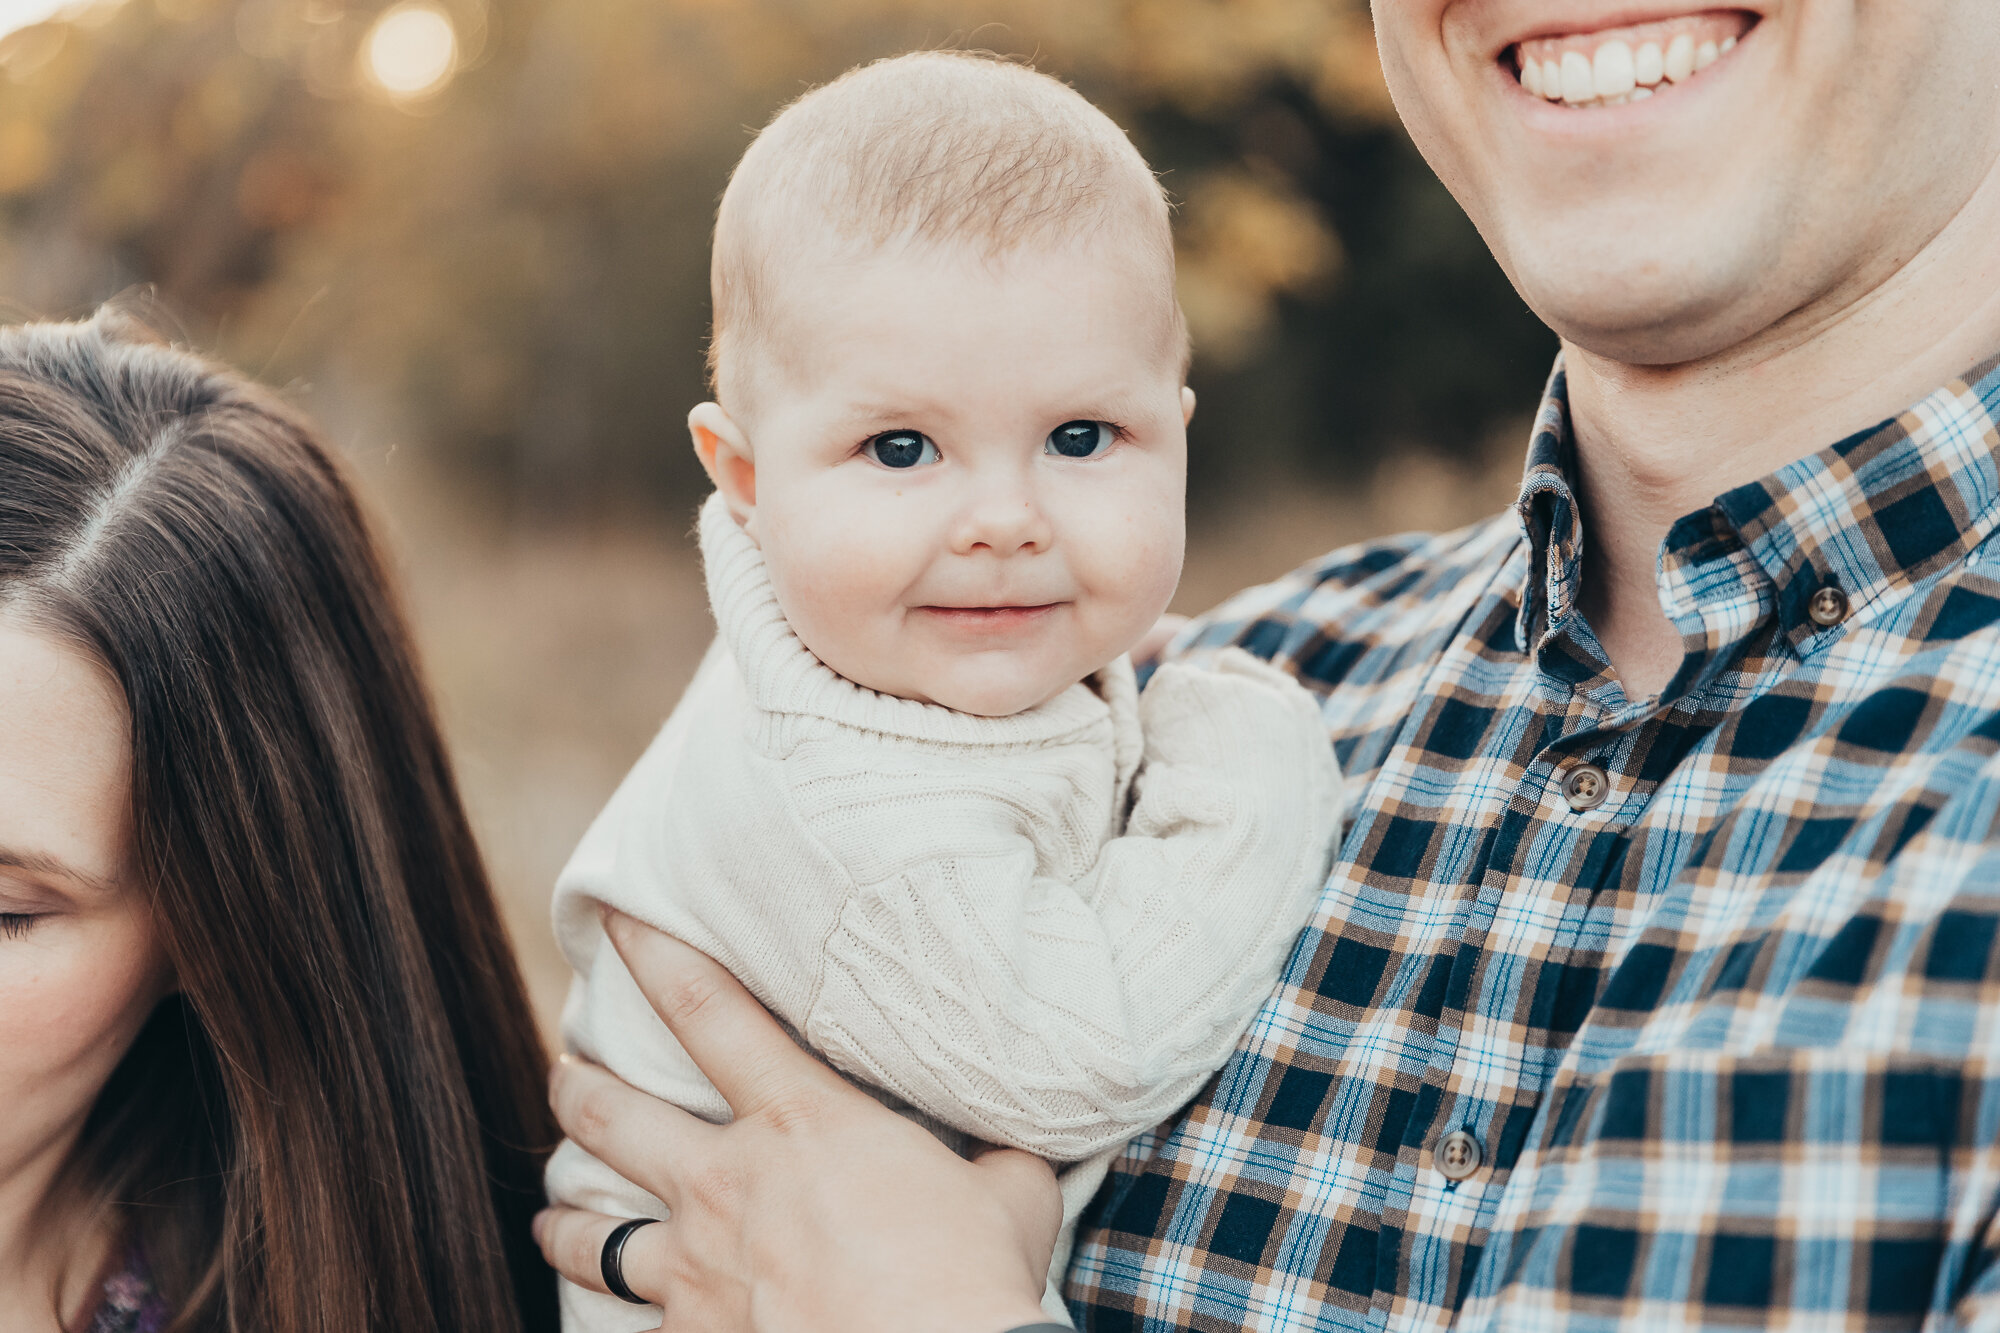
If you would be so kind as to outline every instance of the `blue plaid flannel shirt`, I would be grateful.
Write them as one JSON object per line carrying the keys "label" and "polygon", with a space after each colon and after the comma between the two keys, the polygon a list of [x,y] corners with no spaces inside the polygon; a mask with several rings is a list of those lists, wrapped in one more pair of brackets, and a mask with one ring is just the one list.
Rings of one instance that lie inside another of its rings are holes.
{"label": "blue plaid flannel shirt", "polygon": [[[1343,551],[1228,604],[1181,639],[1177,653],[1237,643],[1283,666],[1316,692],[1356,803],[1339,862],[1278,986],[1226,1067],[1182,1117],[1130,1146],[1081,1231],[1067,1290],[1081,1329],[1874,1330],[2000,1329],[2000,541],[2000,359],[1898,417],[1730,493],[1672,528],[1659,569],[1659,596],[1687,645],[1683,668],[1657,701],[1626,698],[1576,607],[1581,545],[1561,369],[1540,410],[1517,513],[1453,535],[1405,538]],[[1454,1162],[1435,1151],[1454,1130],[1471,1135]]]}

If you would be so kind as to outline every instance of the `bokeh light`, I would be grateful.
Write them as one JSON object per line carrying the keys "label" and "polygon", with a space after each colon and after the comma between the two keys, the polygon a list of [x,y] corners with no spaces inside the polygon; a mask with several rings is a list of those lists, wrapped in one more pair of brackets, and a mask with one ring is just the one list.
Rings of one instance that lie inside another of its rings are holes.
{"label": "bokeh light", "polygon": [[457,33],[448,15],[430,4],[399,4],[383,12],[371,29],[362,47],[366,72],[384,90],[398,99],[420,98],[438,92],[455,72],[458,53]]}
{"label": "bokeh light", "polygon": [[0,0],[0,35],[42,22],[79,7],[79,0]]}

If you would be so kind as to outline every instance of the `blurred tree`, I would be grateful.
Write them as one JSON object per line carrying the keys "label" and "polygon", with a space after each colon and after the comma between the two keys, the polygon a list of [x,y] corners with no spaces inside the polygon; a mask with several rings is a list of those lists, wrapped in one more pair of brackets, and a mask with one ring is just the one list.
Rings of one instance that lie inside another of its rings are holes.
{"label": "blurred tree", "polygon": [[1413,442],[1443,452],[1473,448],[1529,407],[1554,343],[1508,288],[1469,225],[1402,136],[1382,86],[1363,0],[595,0],[407,0],[394,6],[322,0],[108,0],[0,40],[0,294],[19,311],[72,313],[135,283],[151,283],[194,338],[274,377],[314,380],[339,414],[428,452],[508,505],[534,512],[691,497],[698,481],[680,423],[701,389],[708,230],[714,201],[750,133],[790,97],[858,61],[919,46],[972,45],[1021,56],[1071,81],[1129,129],[1178,198],[1183,297],[1197,344],[1196,499],[1313,468],[1339,476]]}

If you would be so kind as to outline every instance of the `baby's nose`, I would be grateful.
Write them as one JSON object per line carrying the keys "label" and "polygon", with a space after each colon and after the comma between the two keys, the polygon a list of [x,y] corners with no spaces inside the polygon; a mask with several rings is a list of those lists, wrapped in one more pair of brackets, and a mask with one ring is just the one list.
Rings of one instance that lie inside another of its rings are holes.
{"label": "baby's nose", "polygon": [[1053,536],[1046,516],[1032,498],[1016,494],[1004,498],[992,497],[970,506],[962,516],[954,536],[954,549],[961,554],[986,553],[1004,555],[1031,554],[1047,548]]}

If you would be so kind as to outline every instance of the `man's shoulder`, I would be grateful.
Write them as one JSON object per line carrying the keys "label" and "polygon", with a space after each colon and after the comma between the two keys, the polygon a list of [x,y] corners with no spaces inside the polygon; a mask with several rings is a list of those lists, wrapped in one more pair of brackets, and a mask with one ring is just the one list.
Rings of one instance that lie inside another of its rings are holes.
{"label": "man's shoulder", "polygon": [[1172,651],[1198,653],[1231,644],[1278,663],[1318,688],[1359,679],[1375,679],[1435,654],[1476,611],[1499,632],[1512,634],[1512,616],[1489,613],[1518,605],[1518,590],[1527,573],[1526,547],[1516,514],[1507,511],[1471,526],[1447,533],[1410,533],[1339,548],[1271,582],[1238,593],[1183,632]]}

